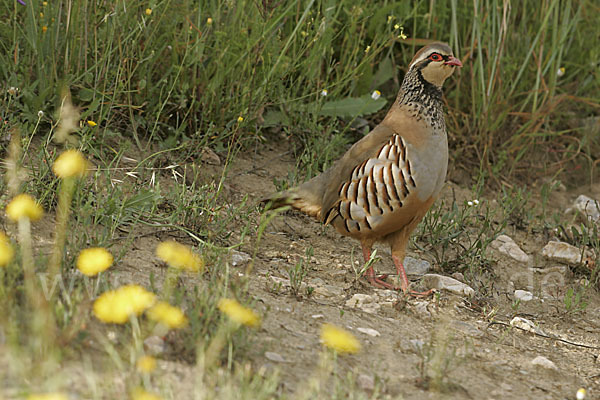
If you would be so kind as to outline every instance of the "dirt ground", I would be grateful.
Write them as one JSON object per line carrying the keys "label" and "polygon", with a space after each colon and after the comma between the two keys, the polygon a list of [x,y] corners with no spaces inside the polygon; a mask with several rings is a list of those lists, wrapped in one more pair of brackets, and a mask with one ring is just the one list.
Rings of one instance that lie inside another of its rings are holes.
{"label": "dirt ground", "polygon": [[[588,306],[579,313],[566,313],[563,301],[566,288],[579,278],[568,266],[543,259],[540,251],[549,239],[510,228],[506,231],[532,259],[529,263],[518,262],[490,248],[494,280],[492,295],[484,299],[476,295],[472,298],[443,291],[433,298],[407,299],[395,292],[376,289],[357,279],[351,265],[352,259],[360,261],[360,247],[356,241],[341,236],[332,227],[324,227],[303,215],[292,211],[278,218],[266,228],[250,278],[250,290],[264,319],[251,354],[253,366],[279,370],[285,392],[301,391],[308,378],[314,376],[322,348],[318,339],[321,325],[326,322],[345,328],[358,337],[363,347],[360,353],[339,358],[340,377],[351,371],[358,389],[370,394],[373,388],[385,397],[395,398],[518,399],[574,399],[578,388],[586,388],[589,400],[600,394],[600,294],[595,290],[588,290],[586,296]],[[229,201],[234,203],[247,194],[254,203],[274,191],[273,178],[282,179],[296,163],[285,145],[267,145],[237,157],[229,173],[226,185]],[[305,282],[314,289],[313,295],[297,297],[291,294],[287,270],[304,257],[309,245],[315,250]],[[551,205],[562,212],[582,191],[558,191],[550,200]],[[548,338],[508,326],[515,315],[532,321]],[[387,247],[379,246],[382,259],[374,266],[378,272],[392,272],[394,268]],[[441,196],[469,198],[470,192],[450,180]],[[534,293],[534,299],[514,307],[514,289],[523,289]],[[346,303],[357,294],[367,295],[371,302],[368,307],[354,308]],[[252,255],[255,237],[239,250]],[[532,361],[540,356],[552,361],[550,366],[537,365]],[[409,255],[418,259],[428,258],[410,248]],[[430,389],[436,382],[442,382],[440,391]],[[586,194],[597,195],[596,190],[587,187]],[[220,167],[208,165],[217,173]],[[434,263],[431,272],[439,273]]]}
{"label": "dirt ground", "polygon": [[[277,218],[267,227],[250,275],[250,292],[263,319],[262,327],[253,337],[249,356],[255,370],[279,370],[283,393],[301,392],[304,385],[319,372],[319,356],[322,352],[319,336],[321,325],[326,322],[345,328],[360,340],[363,349],[358,354],[339,357],[337,373],[343,378],[350,371],[357,390],[387,398],[436,399],[574,399],[578,388],[586,388],[590,400],[600,394],[600,294],[591,288],[586,295],[588,305],[582,312],[566,313],[563,301],[566,288],[579,278],[568,266],[542,258],[541,251],[548,238],[510,228],[506,231],[532,259],[529,263],[518,262],[490,248],[494,281],[491,295],[469,297],[442,291],[435,296],[424,299],[405,298],[399,293],[374,288],[357,278],[351,263],[360,260],[360,247],[356,241],[341,236],[332,227],[325,227],[303,215],[292,211]],[[238,156],[229,170],[225,184],[226,201],[236,205],[248,194],[250,205],[276,190],[272,179],[284,179],[296,163],[285,145],[266,144]],[[147,285],[152,272],[157,274],[159,262],[151,252],[159,241],[167,238],[164,233],[145,228],[145,233],[135,240],[133,247],[114,268],[128,280]],[[288,270],[304,257],[308,247],[315,249],[304,283],[314,289],[311,295],[294,296],[289,287]],[[181,387],[178,398],[192,398],[195,376],[190,365],[164,360],[161,367],[165,376],[172,375]],[[564,191],[553,194],[551,205],[562,212],[582,191]],[[508,325],[515,315],[528,319],[549,337],[540,336]],[[379,245],[380,260],[374,267],[380,273],[394,271],[388,248]],[[467,199],[473,194],[450,180],[441,196]],[[514,307],[514,289],[528,290],[534,294],[534,299]],[[205,177],[220,176],[221,166],[208,163],[201,168]],[[250,237],[239,250],[253,255],[256,237]],[[365,307],[353,307],[347,302],[356,296],[368,299]],[[540,356],[550,360],[551,365],[537,365],[531,362]],[[432,259],[410,248],[409,255],[417,259]],[[239,236],[239,226],[232,226],[232,244]],[[241,275],[246,270],[241,266],[233,266]],[[430,272],[441,273],[434,262]],[[588,187],[585,194],[599,196]],[[412,277],[413,285],[419,285],[419,278]],[[253,216],[258,221],[258,211]]]}

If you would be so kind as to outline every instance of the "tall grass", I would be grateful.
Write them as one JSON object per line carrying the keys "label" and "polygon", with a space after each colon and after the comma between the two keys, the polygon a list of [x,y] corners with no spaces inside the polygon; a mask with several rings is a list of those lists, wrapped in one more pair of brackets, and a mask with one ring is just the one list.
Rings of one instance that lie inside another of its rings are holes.
{"label": "tall grass", "polygon": [[[286,117],[268,125],[281,125],[291,136],[300,136],[309,145],[313,136],[337,137],[339,125],[335,118],[324,117],[307,105],[319,100],[319,92],[328,90],[328,100],[360,96],[382,86],[391,100],[403,71],[416,48],[429,39],[448,41],[466,65],[447,90],[451,115],[452,146],[459,163],[470,169],[482,163],[489,175],[513,175],[533,166],[541,172],[556,172],[572,159],[593,161],[598,139],[585,134],[582,121],[572,118],[571,111],[585,115],[598,113],[598,49],[592,44],[598,38],[598,7],[589,1],[553,0],[513,2],[503,0],[387,2],[329,1],[255,1],[223,2],[163,1],[147,3],[76,1],[54,2],[29,1],[25,7],[13,1],[0,4],[0,13],[11,16],[0,24],[1,54],[0,76],[7,85],[21,88],[20,106],[2,107],[6,117],[20,110],[16,120],[35,122],[37,110],[52,110],[58,100],[57,87],[65,83],[73,90],[74,102],[84,108],[83,117],[100,121],[102,133],[126,137],[142,148],[154,143],[167,147],[186,141],[190,156],[207,143],[219,149],[233,141],[257,141],[265,130],[264,117],[271,110],[283,111]],[[542,166],[530,162],[541,144],[545,149]],[[395,24],[402,26],[409,39],[400,41]],[[239,116],[245,118],[240,131],[235,130]],[[560,67],[565,67],[564,77],[556,75]]]}

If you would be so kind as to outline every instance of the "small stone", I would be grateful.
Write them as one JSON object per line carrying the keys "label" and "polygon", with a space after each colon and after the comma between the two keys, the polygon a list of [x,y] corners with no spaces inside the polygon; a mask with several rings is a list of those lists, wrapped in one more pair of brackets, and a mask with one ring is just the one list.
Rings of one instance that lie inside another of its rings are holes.
{"label": "small stone", "polygon": [[412,348],[415,352],[419,352],[422,351],[424,345],[424,341],[420,339],[411,339],[409,342]]}
{"label": "small stone", "polygon": [[529,262],[530,256],[525,253],[514,241],[513,239],[506,235],[499,235],[495,240],[491,242],[491,246],[496,249],[501,253],[505,254],[518,261],[525,263]]}
{"label": "small stone", "polygon": [[[550,241],[542,250],[542,255],[548,259],[560,262],[567,264],[575,265],[579,264],[582,260],[582,254],[581,250],[576,247],[564,242],[554,241]],[[583,255],[586,258],[588,252],[586,251]]]}
{"label": "small stone", "polygon": [[316,286],[313,293],[314,295],[324,297],[330,297],[339,296],[343,294],[344,292],[342,288],[331,285],[324,285],[322,286]]}
{"label": "small stone", "polygon": [[516,290],[515,289],[514,294],[515,299],[519,300],[523,302],[527,302],[532,300],[533,299],[533,295],[531,292],[523,290]]}
{"label": "small stone", "polygon": [[212,165],[220,165],[221,163],[219,156],[211,149],[207,147],[206,147],[202,149],[201,156],[201,160],[206,163]]}
{"label": "small stone", "polygon": [[357,383],[360,389],[364,390],[365,391],[373,391],[375,387],[375,381],[373,376],[368,375],[364,374],[360,374],[357,378]]}
{"label": "small stone", "polygon": [[574,202],[572,207],[566,210],[566,213],[569,213],[575,210],[581,213],[590,220],[597,223],[600,219],[600,210],[598,206],[600,203],[596,200],[585,195],[580,195]]}
{"label": "small stone", "polygon": [[324,315],[322,314],[315,314],[311,316],[314,319],[320,319],[324,318]]}
{"label": "small stone", "polygon": [[459,281],[464,283],[465,279],[463,274],[460,272],[456,272],[451,275],[454,279],[455,279]]}
{"label": "small stone", "polygon": [[555,363],[548,359],[548,358],[542,356],[538,356],[532,360],[530,364],[553,370],[558,370],[558,368]]}
{"label": "small stone", "polygon": [[146,351],[146,354],[154,356],[160,355],[164,353],[166,349],[165,342],[161,337],[155,335],[149,337],[144,340],[143,344]]}
{"label": "small stone", "polygon": [[267,352],[269,351],[265,352],[265,357],[269,360],[274,362],[278,362],[283,363],[287,361],[279,354],[274,352]]}
{"label": "small stone", "polygon": [[415,311],[419,314],[429,317],[431,316],[431,313],[428,309],[428,302],[424,301],[418,301],[420,302],[415,302]]}
{"label": "small stone", "polygon": [[426,287],[449,291],[456,294],[462,295],[473,296],[475,293],[474,289],[467,285],[453,278],[437,274],[427,274],[423,276],[423,280]]}
{"label": "small stone", "polygon": [[352,308],[357,308],[369,313],[374,313],[380,308],[380,304],[376,303],[374,297],[370,295],[356,293],[358,294],[354,294],[352,298],[346,301],[345,306]]}
{"label": "small stone", "polygon": [[377,331],[377,330],[370,328],[364,328],[360,327],[356,330],[372,337],[376,337],[380,336],[380,332]]}
{"label": "small stone", "polygon": [[251,260],[251,256],[249,254],[242,252],[234,250],[231,250],[229,254],[229,260],[232,266],[234,267],[238,267],[246,264]]}
{"label": "small stone", "polygon": [[510,325],[521,329],[529,332],[536,333],[541,335],[545,335],[545,333],[531,321],[527,319],[520,317],[516,316],[518,317],[514,317],[510,322]]}
{"label": "small stone", "polygon": [[404,260],[404,264],[405,271],[408,275],[421,276],[427,273],[431,269],[431,265],[428,261],[424,260],[416,259],[407,255]]}

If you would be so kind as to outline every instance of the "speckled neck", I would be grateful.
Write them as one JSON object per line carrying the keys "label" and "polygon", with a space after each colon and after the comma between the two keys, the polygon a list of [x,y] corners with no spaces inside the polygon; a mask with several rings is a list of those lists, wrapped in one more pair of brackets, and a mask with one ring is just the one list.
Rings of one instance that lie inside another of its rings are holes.
{"label": "speckled neck", "polygon": [[400,106],[407,106],[412,116],[418,120],[425,119],[432,128],[435,134],[446,132],[445,121],[443,113],[442,94],[442,89],[426,81],[423,77],[420,70],[416,68],[412,68],[405,76],[396,101]]}

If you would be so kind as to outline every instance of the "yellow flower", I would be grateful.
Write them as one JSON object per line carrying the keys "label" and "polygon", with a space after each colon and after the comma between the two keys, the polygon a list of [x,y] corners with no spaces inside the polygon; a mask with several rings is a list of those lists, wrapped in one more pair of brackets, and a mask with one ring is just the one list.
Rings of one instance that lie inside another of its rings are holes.
{"label": "yellow flower", "polygon": [[33,221],[37,221],[41,218],[43,214],[43,210],[41,206],[30,196],[26,194],[20,194],[15,197],[6,207],[6,213],[9,218],[15,222],[24,217],[28,218]]}
{"label": "yellow flower", "polygon": [[213,19],[209,17],[210,18],[207,18],[206,22],[208,26],[212,25],[213,21]]}
{"label": "yellow flower", "polygon": [[239,324],[242,324],[247,326],[256,327],[260,325],[260,319],[258,315],[251,309],[243,306],[233,299],[224,298],[219,301],[218,306],[219,310],[228,316],[230,319]]}
{"label": "yellow flower", "polygon": [[407,39],[407,35],[404,34],[404,29],[401,25],[400,27],[400,32],[398,36],[401,40],[405,40]]}
{"label": "yellow flower", "polygon": [[187,319],[184,314],[180,309],[169,304],[163,301],[156,303],[153,307],[148,310],[147,314],[150,319],[161,323],[171,329],[177,329],[182,327],[187,324]]}
{"label": "yellow flower", "polygon": [[89,248],[81,251],[77,259],[77,268],[84,274],[88,276],[94,276],[108,269],[113,262],[113,256],[106,249],[99,247],[94,248]]}
{"label": "yellow flower", "polygon": [[155,295],[138,285],[127,285],[114,290],[108,291],[104,293],[95,300],[93,307],[93,312],[97,318],[106,323],[114,323],[121,324],[126,323],[131,315],[139,315],[148,308],[155,302]]}
{"label": "yellow flower", "polygon": [[369,44],[365,49],[364,53],[365,51],[365,53],[369,53],[371,48],[371,47]]}
{"label": "yellow flower", "polygon": [[167,241],[159,244],[156,250],[156,255],[162,260],[172,267],[176,268],[189,270],[195,272],[200,270],[204,267],[204,263],[200,256],[194,253],[186,246],[173,241]]}
{"label": "yellow flower", "polygon": [[152,14],[152,10],[151,8],[147,8],[145,11],[145,14],[149,16]]}
{"label": "yellow flower", "polygon": [[244,121],[244,118],[241,116],[240,115],[237,119],[237,122],[240,123]]}
{"label": "yellow flower", "polygon": [[560,77],[564,76],[566,71],[565,67],[560,67],[557,71],[557,76]]}
{"label": "yellow flower", "polygon": [[138,371],[145,373],[149,373],[153,371],[156,367],[157,362],[155,358],[147,355],[144,355],[137,360],[136,365]]}
{"label": "yellow flower", "polygon": [[80,151],[71,149],[61,153],[54,163],[52,168],[54,172],[59,178],[82,177],[86,174],[88,165],[87,161]]}
{"label": "yellow flower", "polygon": [[131,392],[131,399],[134,400],[161,400],[161,397],[157,395],[150,392],[145,391],[143,388],[138,387]]}
{"label": "yellow flower", "polygon": [[321,331],[321,340],[325,346],[338,352],[339,353],[355,353],[360,350],[361,346],[358,340],[350,333],[333,325],[327,324],[323,324]]}
{"label": "yellow flower", "polygon": [[43,1],[42,4],[44,7],[48,5],[48,2],[47,1]]}
{"label": "yellow flower", "polygon": [[8,238],[5,233],[0,231],[0,267],[4,267],[10,263],[14,257],[14,250],[10,243]]}
{"label": "yellow flower", "polygon": [[380,98],[381,94],[382,93],[378,90],[374,90],[371,95],[371,98],[374,100],[376,100]]}
{"label": "yellow flower", "polygon": [[93,127],[97,126],[97,123],[96,122],[92,120],[88,120],[86,123],[89,125],[87,126]]}
{"label": "yellow flower", "polygon": [[68,400],[68,398],[65,394],[61,393],[46,393],[42,394],[33,394],[28,396],[26,400]]}
{"label": "yellow flower", "polygon": [[42,33],[46,34],[45,33],[47,32],[48,28],[47,26],[42,26]]}

